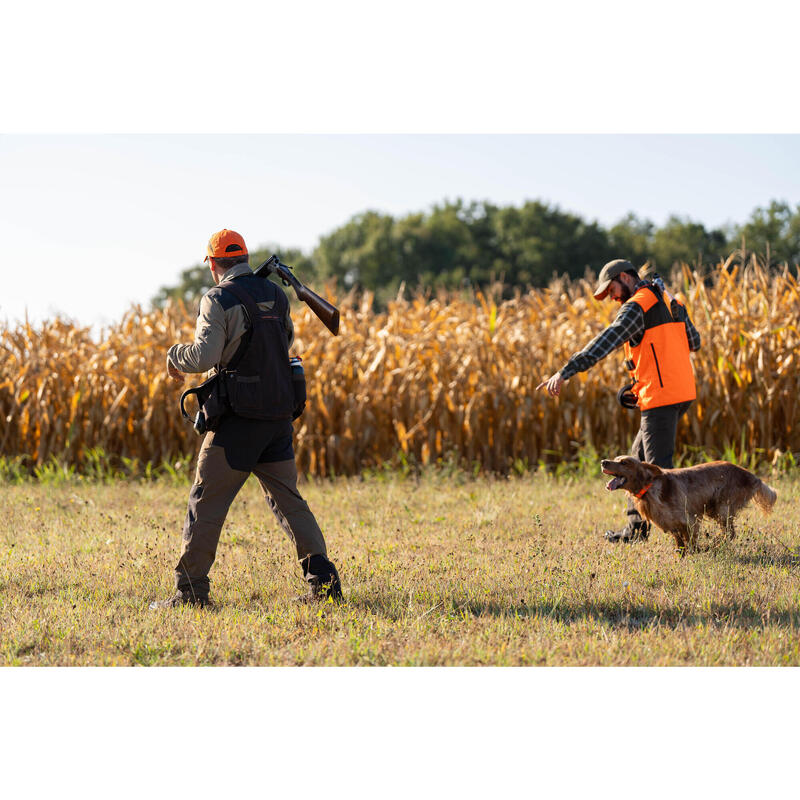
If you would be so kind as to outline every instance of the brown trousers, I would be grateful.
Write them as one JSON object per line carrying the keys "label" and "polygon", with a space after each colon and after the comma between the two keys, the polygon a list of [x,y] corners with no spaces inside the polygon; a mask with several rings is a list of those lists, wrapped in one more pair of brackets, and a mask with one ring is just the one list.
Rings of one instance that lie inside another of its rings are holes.
{"label": "brown trousers", "polygon": [[[190,494],[183,532],[182,553],[175,572],[176,588],[183,590],[189,590],[198,596],[207,596],[209,589],[208,573],[214,561],[222,527],[233,500],[251,473],[231,468],[226,458],[224,448],[213,444],[213,433],[208,433],[204,440],[199,453],[195,479]],[[317,554],[327,556],[324,538],[315,518],[297,488],[297,472],[294,458],[288,460],[256,464],[252,471],[260,482],[268,505],[296,548],[298,559]]]}

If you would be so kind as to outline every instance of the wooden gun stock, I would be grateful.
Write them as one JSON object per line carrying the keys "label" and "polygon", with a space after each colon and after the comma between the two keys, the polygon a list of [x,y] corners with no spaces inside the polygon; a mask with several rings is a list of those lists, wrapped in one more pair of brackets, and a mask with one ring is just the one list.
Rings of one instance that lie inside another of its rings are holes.
{"label": "wooden gun stock", "polygon": [[323,323],[334,335],[338,335],[339,327],[339,310],[303,284],[293,275],[285,265],[279,264],[275,269],[276,274],[286,283],[292,286],[298,299],[306,303]]}
{"label": "wooden gun stock", "polygon": [[291,272],[289,267],[281,263],[277,256],[273,256],[257,268],[253,273],[266,275],[273,271],[286,285],[291,285],[298,299],[306,303],[315,314],[334,335],[338,335],[340,315],[338,309],[300,282],[298,278]]}

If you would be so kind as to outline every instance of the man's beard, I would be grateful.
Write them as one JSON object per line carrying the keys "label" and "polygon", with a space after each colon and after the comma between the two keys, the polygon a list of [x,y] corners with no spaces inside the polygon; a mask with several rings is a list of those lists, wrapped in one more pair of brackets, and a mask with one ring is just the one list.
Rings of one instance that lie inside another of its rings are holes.
{"label": "man's beard", "polygon": [[622,295],[621,300],[620,298],[620,303],[624,303],[628,301],[633,295],[633,291],[626,285],[620,282],[619,282],[621,287]]}

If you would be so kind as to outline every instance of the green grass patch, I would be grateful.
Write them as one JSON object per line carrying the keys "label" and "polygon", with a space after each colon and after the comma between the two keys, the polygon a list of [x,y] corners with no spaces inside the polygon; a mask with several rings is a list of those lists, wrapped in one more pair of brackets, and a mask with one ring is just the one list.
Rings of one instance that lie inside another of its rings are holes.
{"label": "green grass patch", "polygon": [[189,482],[166,474],[152,480],[90,480],[75,476],[36,481],[21,477],[3,485],[6,524],[0,534],[0,602],[5,614],[0,639],[0,663],[30,665],[762,665],[800,664],[800,504],[800,479],[789,473],[769,479],[780,497],[771,518],[752,508],[741,515],[738,537],[686,558],[675,556],[672,537],[657,531],[647,543],[628,546],[607,544],[602,531],[623,522],[621,494],[607,493],[596,466],[558,475],[524,470],[513,478],[476,477],[456,469],[400,473],[379,470],[362,477],[305,483],[302,489],[325,534],[331,556],[339,567],[347,602],[341,606],[300,607],[289,602],[304,587],[293,552],[251,478],[228,514],[211,578],[216,610],[147,611],[148,602],[171,593]]}

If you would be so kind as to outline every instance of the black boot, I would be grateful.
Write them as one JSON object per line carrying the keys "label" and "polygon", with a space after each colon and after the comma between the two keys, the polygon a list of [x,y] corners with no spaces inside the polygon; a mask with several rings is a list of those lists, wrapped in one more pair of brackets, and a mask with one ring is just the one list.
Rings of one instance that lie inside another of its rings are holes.
{"label": "black boot", "polygon": [[155,610],[179,607],[183,605],[189,605],[204,608],[212,607],[212,604],[207,595],[196,595],[190,590],[176,589],[175,593],[170,597],[164,600],[158,601],[153,601],[149,606],[149,610]]}
{"label": "black boot", "polygon": [[605,537],[608,541],[616,543],[617,542],[631,543],[639,541],[645,541],[649,535],[650,524],[646,521],[639,518],[629,520],[625,527],[618,531],[608,530],[605,533]]}
{"label": "black boot", "polygon": [[307,602],[326,601],[330,598],[334,601],[339,602],[343,600],[340,580],[335,565],[324,556],[320,554],[313,554],[301,560],[304,576],[309,586],[308,592],[294,599],[299,602]]}

